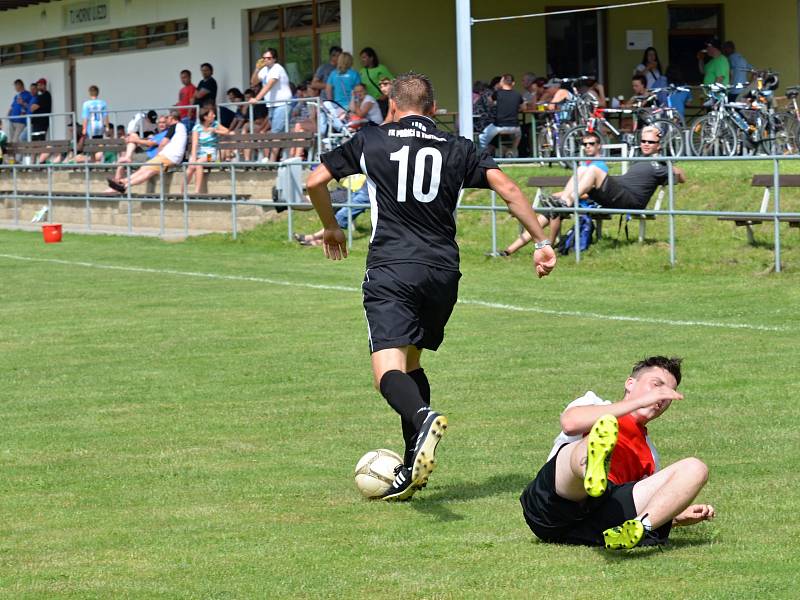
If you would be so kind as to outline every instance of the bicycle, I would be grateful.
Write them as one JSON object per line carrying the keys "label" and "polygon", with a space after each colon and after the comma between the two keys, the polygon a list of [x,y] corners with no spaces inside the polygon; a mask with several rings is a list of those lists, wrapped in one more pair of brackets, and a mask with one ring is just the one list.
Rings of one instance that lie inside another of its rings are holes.
{"label": "bicycle", "polygon": [[[700,156],[733,156],[746,150],[754,154],[763,153],[768,155],[782,154],[788,150],[788,138],[783,122],[772,106],[772,89],[777,83],[777,74],[770,72],[758,72],[755,88],[748,91],[745,95],[745,101],[735,102],[727,102],[730,89],[738,89],[717,83],[703,86],[712,104],[711,112],[695,120],[692,125],[690,138],[693,152]],[[771,76],[773,82],[768,85],[764,84]]]}
{"label": "bicycle", "polygon": [[798,95],[800,95],[800,86],[793,86],[786,89],[786,96],[790,103],[790,109],[781,114],[781,116],[787,140],[787,151],[792,154],[796,154],[800,153],[800,105],[798,102]]}

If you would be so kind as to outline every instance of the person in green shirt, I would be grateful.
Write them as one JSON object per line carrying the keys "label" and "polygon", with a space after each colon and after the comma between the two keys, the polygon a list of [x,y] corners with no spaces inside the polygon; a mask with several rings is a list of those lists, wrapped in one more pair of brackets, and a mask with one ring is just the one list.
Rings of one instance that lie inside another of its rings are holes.
{"label": "person in green shirt", "polygon": [[385,117],[388,111],[388,98],[382,94],[379,84],[382,79],[388,79],[393,80],[394,76],[385,66],[381,64],[375,51],[372,47],[364,47],[360,53],[360,59],[363,67],[359,73],[361,81],[367,88],[367,93],[377,99],[378,104],[381,109],[382,113]]}
{"label": "person in green shirt", "polygon": [[[703,83],[708,85],[715,83],[721,83],[727,86],[730,82],[730,66],[727,57],[721,52],[719,40],[711,40],[706,43],[706,47],[698,53],[698,68],[704,75]],[[709,61],[705,62],[705,56],[711,57]]]}

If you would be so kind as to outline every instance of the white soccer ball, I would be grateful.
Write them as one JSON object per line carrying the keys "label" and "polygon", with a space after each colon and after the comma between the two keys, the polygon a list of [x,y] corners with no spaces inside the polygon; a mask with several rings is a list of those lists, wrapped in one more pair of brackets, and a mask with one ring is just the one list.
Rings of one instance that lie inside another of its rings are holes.
{"label": "white soccer ball", "polygon": [[395,468],[402,463],[402,459],[396,452],[386,449],[378,449],[366,453],[358,462],[355,469],[355,483],[362,495],[368,498],[380,497],[388,490],[395,478]]}

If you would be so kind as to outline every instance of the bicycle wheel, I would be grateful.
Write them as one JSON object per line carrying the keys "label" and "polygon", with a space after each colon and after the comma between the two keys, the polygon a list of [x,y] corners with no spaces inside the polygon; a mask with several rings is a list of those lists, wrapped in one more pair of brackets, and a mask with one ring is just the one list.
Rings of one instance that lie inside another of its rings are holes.
{"label": "bicycle wheel", "polygon": [[546,126],[537,132],[537,156],[541,158],[549,158],[556,155],[555,140],[554,129],[550,126]]}
{"label": "bicycle wheel", "polygon": [[697,118],[691,125],[690,143],[692,151],[695,156],[734,156],[739,148],[739,139],[735,129],[727,120],[722,120],[714,113]]}
{"label": "bicycle wheel", "polygon": [[[571,128],[566,131],[561,138],[560,149],[560,156],[567,158],[578,157],[583,156],[581,144],[582,138],[588,133],[593,133],[599,137],[601,145],[605,145],[607,141],[604,136],[596,130],[592,132],[584,125],[579,125]],[[601,146],[598,156],[605,156],[605,151]]]}
{"label": "bicycle wheel", "polygon": [[[656,119],[647,125],[658,127],[661,132],[660,152],[663,156],[674,157],[682,156],[684,153],[684,147],[683,130],[672,121],[665,119]],[[636,132],[636,143],[638,149],[641,138],[641,129]]]}
{"label": "bicycle wheel", "polygon": [[793,112],[783,112],[779,114],[786,137],[786,154],[798,154],[798,133],[800,133],[800,128],[798,128],[798,122]]}
{"label": "bicycle wheel", "polygon": [[772,113],[759,128],[758,132],[758,136],[760,140],[760,149],[764,154],[771,155],[780,155],[791,154],[795,151],[786,128],[778,115]]}

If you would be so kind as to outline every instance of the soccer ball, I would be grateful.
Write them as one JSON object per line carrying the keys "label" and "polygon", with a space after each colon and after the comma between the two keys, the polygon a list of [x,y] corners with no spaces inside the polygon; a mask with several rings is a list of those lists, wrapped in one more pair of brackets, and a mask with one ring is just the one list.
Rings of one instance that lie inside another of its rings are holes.
{"label": "soccer ball", "polygon": [[381,496],[388,490],[395,478],[394,469],[402,463],[402,458],[396,453],[387,449],[378,449],[366,453],[358,462],[355,469],[355,483],[362,495],[368,498],[376,498]]}

